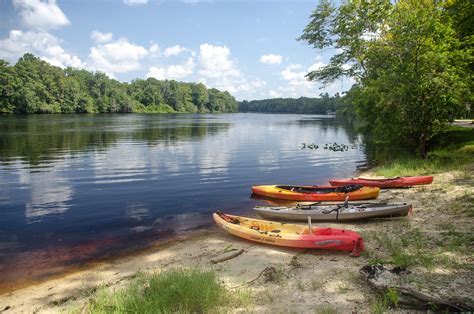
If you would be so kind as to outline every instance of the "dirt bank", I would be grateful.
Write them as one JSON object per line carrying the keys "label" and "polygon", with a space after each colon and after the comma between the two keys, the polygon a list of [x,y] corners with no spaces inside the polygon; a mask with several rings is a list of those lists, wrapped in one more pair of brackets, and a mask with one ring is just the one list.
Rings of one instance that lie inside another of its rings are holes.
{"label": "dirt bank", "polygon": [[[380,263],[407,266],[412,272],[407,279],[409,284],[418,290],[444,297],[451,296],[470,298],[474,295],[473,238],[472,228],[474,220],[473,196],[474,192],[474,179],[471,172],[450,172],[436,175],[433,185],[406,189],[382,191],[380,198],[395,201],[408,201],[414,204],[414,214],[406,218],[347,224],[320,224],[326,226],[337,226],[361,232],[365,239],[367,252],[357,259],[345,253],[331,253],[307,250],[283,249],[244,241],[226,234],[216,228],[184,241],[175,243],[134,256],[103,263],[94,268],[25,288],[0,296],[0,310],[6,313],[33,312],[41,313],[67,311],[74,309],[81,309],[100,287],[118,288],[139,272],[151,272],[180,267],[190,267],[214,270],[222,282],[231,289],[243,284],[239,289],[247,289],[253,297],[247,310],[271,312],[306,312],[315,310],[370,311],[380,298],[367,285],[359,274],[359,268],[369,263]],[[258,280],[248,285],[244,283],[254,280],[267,266],[273,266],[276,271],[272,281]],[[245,250],[243,254],[222,263],[214,264],[210,261],[241,249]]]}

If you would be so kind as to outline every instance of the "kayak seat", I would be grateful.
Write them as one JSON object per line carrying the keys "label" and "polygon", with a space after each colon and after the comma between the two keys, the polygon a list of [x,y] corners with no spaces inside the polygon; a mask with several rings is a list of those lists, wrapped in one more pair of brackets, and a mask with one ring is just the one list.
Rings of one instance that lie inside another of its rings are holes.
{"label": "kayak seat", "polygon": [[331,235],[332,233],[332,232],[331,228],[321,228],[313,227],[311,233],[309,232],[309,228],[305,228],[300,234],[301,235],[307,235],[312,234],[317,235]]}
{"label": "kayak seat", "polygon": [[299,232],[299,235],[306,235],[310,234],[309,231],[309,230],[310,229],[306,228],[302,230],[300,234]]}
{"label": "kayak seat", "polygon": [[271,227],[265,224],[253,224],[250,228],[250,229],[258,231],[261,233],[274,232],[280,231],[278,230],[270,230]]}

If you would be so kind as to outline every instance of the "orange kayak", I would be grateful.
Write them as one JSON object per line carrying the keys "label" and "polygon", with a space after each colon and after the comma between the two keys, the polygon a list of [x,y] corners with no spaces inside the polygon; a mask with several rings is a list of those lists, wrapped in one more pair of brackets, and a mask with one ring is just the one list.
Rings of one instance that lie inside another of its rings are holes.
{"label": "orange kayak", "polygon": [[252,192],[259,195],[281,199],[299,201],[310,201],[314,202],[323,201],[344,201],[348,196],[350,200],[361,200],[377,198],[381,189],[374,187],[364,187],[355,185],[339,187],[327,186],[294,186],[272,185],[262,185],[260,186],[252,186]]}
{"label": "orange kayak", "polygon": [[422,185],[431,184],[433,181],[433,176],[411,176],[409,177],[405,177],[383,178],[385,177],[378,178],[360,177],[356,178],[344,179],[335,179],[329,181],[332,186],[342,186],[350,184],[359,184],[364,186],[386,188],[393,188],[408,187],[418,185]]}
{"label": "orange kayak", "polygon": [[362,237],[355,232],[343,229],[314,227],[310,225],[304,226],[293,224],[275,222],[244,217],[225,214],[216,211],[213,217],[217,225],[231,234],[248,240],[257,242],[279,246],[301,248],[309,248],[329,250],[350,251],[352,256],[359,256],[360,252],[364,250],[364,245]]}

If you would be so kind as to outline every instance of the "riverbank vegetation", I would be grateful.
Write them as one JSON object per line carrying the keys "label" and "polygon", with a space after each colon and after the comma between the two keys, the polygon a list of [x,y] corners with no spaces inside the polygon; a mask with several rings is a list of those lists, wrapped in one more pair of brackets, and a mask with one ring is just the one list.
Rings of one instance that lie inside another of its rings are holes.
{"label": "riverbank vegetation", "polygon": [[383,156],[378,161],[384,161],[384,164],[372,170],[378,175],[390,177],[417,175],[428,175],[442,172],[455,171],[464,171],[467,173],[473,171],[474,149],[474,129],[470,128],[458,127],[451,126],[445,131],[434,138],[434,143],[432,149],[428,153],[426,158],[420,158],[402,151],[397,154],[387,155],[389,153],[386,149],[381,155]]}
{"label": "riverbank vegetation", "polygon": [[238,103],[238,108],[239,112],[250,112],[273,113],[286,113],[309,114],[320,114],[335,113],[341,106],[341,98],[338,93],[334,97],[330,97],[326,92],[325,94],[320,94],[320,98],[310,98],[306,97],[294,98],[278,98],[247,101],[245,100]]}
{"label": "riverbank vegetation", "polygon": [[210,271],[187,270],[183,269],[154,274],[141,274],[122,288],[111,294],[106,288],[96,294],[95,298],[90,300],[88,310],[93,313],[203,313],[215,311],[219,308],[232,308],[241,306],[248,302],[248,296],[244,293],[230,293],[224,286],[220,284],[214,272]]}
{"label": "riverbank vegetation", "polygon": [[100,72],[91,72],[84,70],[69,68],[63,69],[53,66],[29,53],[27,53],[13,66],[0,59],[0,113],[125,113],[130,112],[163,113],[186,112],[190,113],[225,112],[237,112],[237,103],[234,97],[227,92],[222,92],[216,89],[208,89],[202,83],[184,83],[171,80],[159,81],[153,78],[134,80],[130,83],[117,81]]}
{"label": "riverbank vegetation", "polygon": [[395,147],[404,147],[409,152],[425,158],[429,156],[428,152],[435,146],[437,136],[443,133],[454,118],[472,116],[473,61],[473,35],[471,17],[474,12],[474,5],[468,1],[418,1],[405,0],[396,2],[384,1],[347,1],[336,7],[329,1],[320,1],[300,39],[307,42],[316,49],[337,48],[337,52],[326,66],[307,74],[308,79],[329,83],[343,77],[351,77],[357,82],[346,95],[346,112],[352,112],[363,121],[363,130],[376,144]]}

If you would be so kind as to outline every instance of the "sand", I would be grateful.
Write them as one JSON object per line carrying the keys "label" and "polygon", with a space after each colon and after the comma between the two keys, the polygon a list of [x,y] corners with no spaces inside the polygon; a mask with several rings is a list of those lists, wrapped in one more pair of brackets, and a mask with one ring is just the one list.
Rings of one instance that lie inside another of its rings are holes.
{"label": "sand", "polygon": [[[364,281],[358,270],[370,261],[370,256],[355,258],[344,252],[328,252],[279,248],[245,241],[234,237],[217,228],[212,229],[194,234],[188,238],[160,247],[153,248],[136,255],[100,263],[92,268],[23,288],[0,296],[0,312],[11,313],[54,313],[85,309],[88,301],[99,288],[118,289],[139,272],[157,272],[174,268],[196,268],[214,271],[226,287],[248,291],[252,297],[251,303],[245,308],[234,311],[291,312],[305,312],[319,310],[329,310],[369,312],[378,296]],[[472,236],[473,218],[464,214],[453,213],[445,209],[458,200],[474,193],[472,176],[457,171],[436,175],[433,185],[397,190],[384,190],[379,198],[394,201],[411,201],[414,206],[414,216],[366,223],[322,224],[317,225],[345,228],[367,234],[371,232],[393,233],[395,237],[400,222],[421,228],[428,233],[439,233],[439,223],[449,221]],[[474,262],[472,255],[454,254],[462,265],[471,265],[460,270],[434,266],[427,274],[426,269],[414,267],[413,271],[420,279],[419,287],[428,286],[430,291],[440,296],[447,294],[473,298],[474,290],[472,279]],[[277,277],[267,283],[263,277],[247,285],[269,266],[274,267]],[[212,264],[211,260],[229,255],[242,249],[244,253],[228,261]],[[377,242],[365,240],[368,251],[375,252],[379,249]]]}

